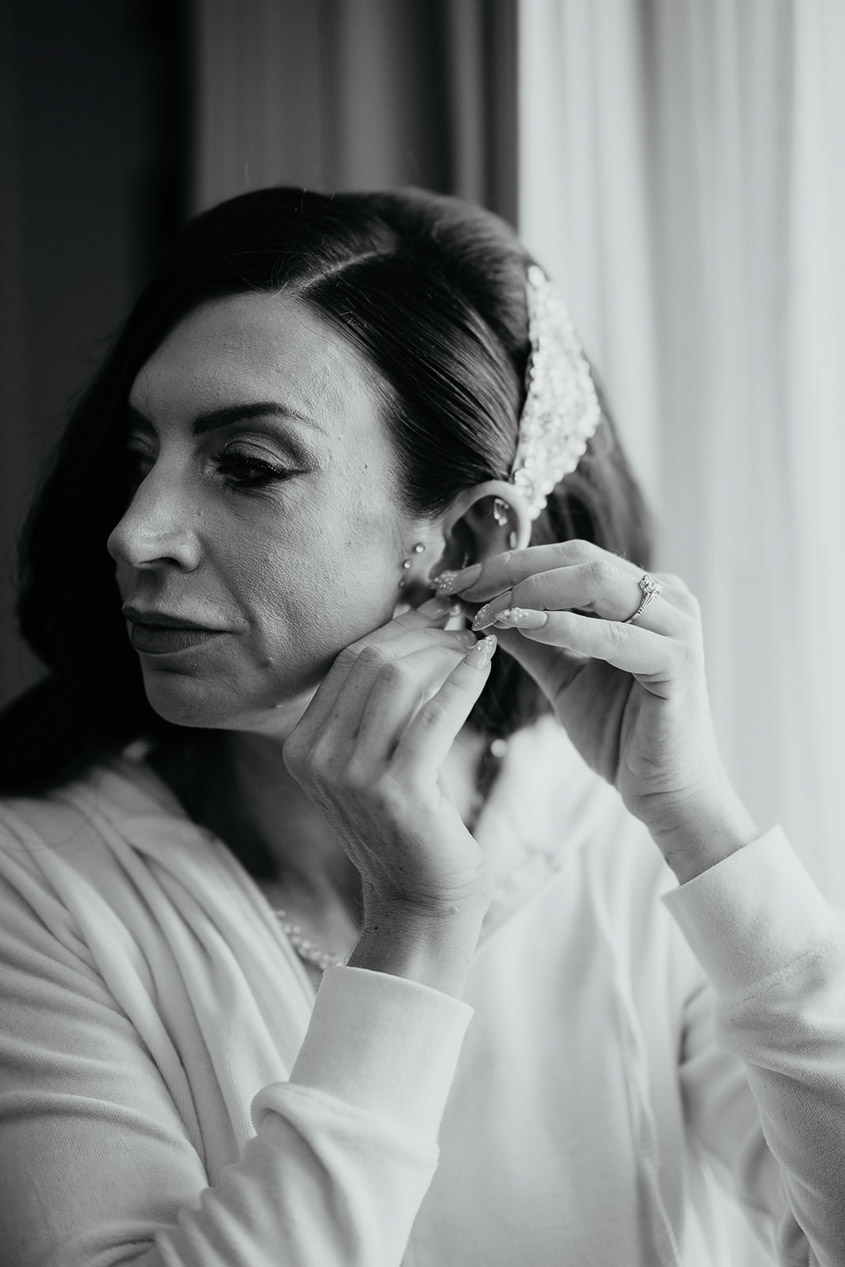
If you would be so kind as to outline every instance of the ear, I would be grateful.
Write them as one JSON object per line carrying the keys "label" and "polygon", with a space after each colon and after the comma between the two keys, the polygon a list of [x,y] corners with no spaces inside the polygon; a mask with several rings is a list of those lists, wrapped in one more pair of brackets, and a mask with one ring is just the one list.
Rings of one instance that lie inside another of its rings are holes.
{"label": "ear", "polygon": [[532,520],[523,497],[513,485],[501,480],[493,480],[466,489],[458,496],[442,522],[444,549],[441,557],[431,570],[431,574],[450,569],[458,569],[474,562],[480,562],[503,552],[526,547],[531,537]]}

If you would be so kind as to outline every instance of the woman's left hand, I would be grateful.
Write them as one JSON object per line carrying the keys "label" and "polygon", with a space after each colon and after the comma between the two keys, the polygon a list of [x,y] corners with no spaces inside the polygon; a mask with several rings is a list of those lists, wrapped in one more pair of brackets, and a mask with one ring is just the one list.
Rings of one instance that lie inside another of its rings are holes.
{"label": "woman's left hand", "polygon": [[756,829],[730,785],[717,751],[705,679],[702,630],[698,603],[679,578],[659,573],[663,593],[654,596],[634,623],[626,623],[641,604],[643,569],[588,542],[578,540],[511,551],[458,575],[450,589],[470,604],[485,604],[476,614],[475,628],[495,627],[502,646],[538,681],[565,730],[590,766],[618,789],[627,808],[645,823],[668,856],[717,825],[737,835],[733,849],[755,837]]}

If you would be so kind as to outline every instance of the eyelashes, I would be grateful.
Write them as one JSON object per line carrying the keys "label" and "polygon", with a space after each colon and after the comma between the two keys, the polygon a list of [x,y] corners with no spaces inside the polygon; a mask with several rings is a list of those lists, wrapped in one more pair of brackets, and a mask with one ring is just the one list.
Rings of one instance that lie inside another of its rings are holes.
{"label": "eyelashes", "polygon": [[[286,466],[259,453],[255,449],[234,444],[229,444],[209,455],[206,460],[212,474],[219,477],[226,488],[233,491],[257,491],[276,483],[283,482],[302,472],[301,468]],[[130,445],[125,451],[126,476],[130,494],[134,494],[153,469],[156,459],[155,454],[146,448]]]}
{"label": "eyelashes", "polygon": [[217,470],[229,487],[235,489],[256,489],[265,487],[274,482],[287,480],[299,472],[295,469],[283,466],[259,456],[255,452],[242,450],[229,446],[215,456],[214,460]]}

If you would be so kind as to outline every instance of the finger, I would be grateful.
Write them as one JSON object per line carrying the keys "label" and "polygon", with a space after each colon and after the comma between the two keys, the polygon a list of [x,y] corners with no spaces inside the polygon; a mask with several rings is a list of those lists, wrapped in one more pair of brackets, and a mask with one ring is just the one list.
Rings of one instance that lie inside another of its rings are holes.
{"label": "finger", "polygon": [[468,630],[444,630],[424,622],[421,627],[403,629],[399,634],[386,640],[354,644],[342,651],[310,702],[297,728],[301,742],[307,740],[331,720],[347,736],[354,736],[360,723],[362,709],[375,679],[385,666],[415,652],[434,647],[448,648],[462,656],[476,640]]}
{"label": "finger", "polygon": [[462,603],[455,598],[435,596],[416,608],[409,608],[355,642],[352,646],[359,647],[373,643],[381,643],[389,641],[405,631],[440,626],[450,617],[459,614],[465,610]]}
{"label": "finger", "polygon": [[435,695],[420,708],[400,739],[393,756],[392,764],[397,774],[413,773],[417,777],[435,778],[489,678],[490,666],[497,642],[496,636],[488,636],[478,641],[451,672]]}
{"label": "finger", "polygon": [[[339,653],[311,701],[299,724],[300,738],[322,724],[330,713],[354,664],[367,648],[392,646],[388,656],[411,653],[418,646],[428,645],[429,635],[437,637],[447,619],[465,608],[460,602],[452,598],[436,596],[416,608],[411,608],[350,644]],[[465,636],[458,644],[465,650],[472,644]],[[444,631],[451,633],[467,633],[463,629]],[[408,634],[421,635],[409,643]],[[375,668],[380,662],[375,656]]]}
{"label": "finger", "polygon": [[517,629],[496,627],[500,647],[534,678],[546,697],[553,703],[589,661],[589,657],[566,650],[556,645],[548,645],[526,638]]}
{"label": "finger", "polygon": [[[592,562],[535,573],[487,603],[477,612],[473,622],[473,629],[477,631],[488,627],[505,616],[507,610],[539,612],[569,610],[591,613],[606,620],[625,622],[637,611],[644,599],[640,578],[621,568],[609,556]],[[681,637],[689,632],[690,618],[674,606],[668,596],[653,595],[637,619],[639,626],[662,634]],[[519,623],[516,619],[505,617],[507,623],[514,625]]]}
{"label": "finger", "polygon": [[442,687],[445,681],[465,654],[464,648],[431,646],[386,664],[376,678],[363,705],[359,725],[353,741],[354,749],[367,764],[380,765],[390,757],[402,735],[417,713]]}
{"label": "finger", "polygon": [[602,559],[611,561],[637,579],[644,571],[636,564],[602,549],[591,542],[572,540],[507,552],[495,556],[454,575],[453,582],[443,590],[438,586],[439,593],[460,594],[461,598],[473,603],[483,602],[516,585],[536,572],[594,562]]}
{"label": "finger", "polygon": [[[655,683],[676,677],[695,650],[677,639],[661,635],[635,625],[596,619],[571,612],[547,612],[540,627],[517,630],[526,643],[541,644],[547,649],[561,648],[570,653],[602,660],[637,677],[645,683]],[[532,660],[531,652],[516,654],[515,643],[510,639],[505,645],[527,668]],[[537,661],[548,672],[548,656],[539,656]]]}

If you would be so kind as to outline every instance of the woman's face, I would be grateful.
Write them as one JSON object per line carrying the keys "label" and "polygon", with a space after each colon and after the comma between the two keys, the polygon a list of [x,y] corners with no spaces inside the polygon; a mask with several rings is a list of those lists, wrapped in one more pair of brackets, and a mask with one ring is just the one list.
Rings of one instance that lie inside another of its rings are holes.
{"label": "woman's face", "polygon": [[[182,320],[138,373],[130,394],[129,443],[135,477],[131,503],[108,539],[130,635],[140,659],[148,698],[158,713],[174,723],[283,733],[290,728],[340,649],[390,619],[401,593],[402,561],[426,529],[406,514],[396,496],[396,459],[377,402],[375,375],[354,348],[303,305],[277,295],[252,293],[207,303]],[[180,629],[155,624],[170,617]]]}

